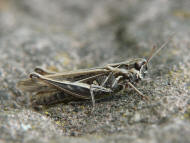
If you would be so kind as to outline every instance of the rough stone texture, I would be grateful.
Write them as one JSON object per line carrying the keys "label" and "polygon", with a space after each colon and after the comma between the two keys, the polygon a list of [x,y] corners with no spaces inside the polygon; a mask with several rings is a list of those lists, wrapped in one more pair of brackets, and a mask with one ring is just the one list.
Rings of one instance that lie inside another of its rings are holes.
{"label": "rough stone texture", "polygon": [[[104,0],[79,0],[75,1],[71,0],[0,0],[0,91],[0,142],[73,142],[85,143],[88,142],[148,142],[185,143],[190,142],[190,46],[190,28],[189,30],[190,21],[189,0],[177,1],[179,0]],[[100,66],[112,62],[121,61],[130,57],[147,57],[151,50],[153,44],[161,45],[173,31],[176,33],[172,41],[152,62],[149,72],[149,79],[138,84],[138,89],[150,98],[150,101],[144,101],[138,97],[134,91],[126,91],[96,103],[96,110],[91,114],[91,102],[80,103],[60,104],[37,112],[28,107],[29,98],[29,94],[23,93],[16,88],[16,83],[27,76],[32,71],[34,67],[39,66],[56,71],[71,70],[81,68],[87,68],[95,66]]]}

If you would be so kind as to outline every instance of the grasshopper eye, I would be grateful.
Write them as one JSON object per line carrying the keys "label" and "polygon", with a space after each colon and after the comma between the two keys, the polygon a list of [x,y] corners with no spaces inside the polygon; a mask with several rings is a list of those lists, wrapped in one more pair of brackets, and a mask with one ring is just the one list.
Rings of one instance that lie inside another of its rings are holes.
{"label": "grasshopper eye", "polygon": [[136,70],[141,70],[142,66],[147,62],[144,61],[142,62],[136,62],[135,65],[134,65]]}
{"label": "grasshopper eye", "polygon": [[135,65],[135,69],[140,70],[141,69],[142,63],[137,63],[136,61]]}

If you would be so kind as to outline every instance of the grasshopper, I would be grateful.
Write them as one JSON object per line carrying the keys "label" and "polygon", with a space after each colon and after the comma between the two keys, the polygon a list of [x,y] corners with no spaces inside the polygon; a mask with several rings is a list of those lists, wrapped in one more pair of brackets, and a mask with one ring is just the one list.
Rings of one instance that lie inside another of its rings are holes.
{"label": "grasshopper", "polygon": [[99,99],[104,97],[105,95],[109,95],[123,90],[128,86],[135,90],[138,94],[140,96],[144,99],[149,99],[135,87],[135,84],[144,78],[148,70],[148,65],[153,57],[159,53],[161,49],[163,49],[168,44],[172,37],[172,35],[161,47],[156,50],[154,46],[148,59],[140,58],[135,58],[127,60],[123,62],[111,64],[106,65],[101,67],[89,69],[85,69],[74,71],[69,72],[57,73],[50,72],[41,68],[35,68],[33,73],[30,74],[30,78],[22,81],[18,82],[18,88],[24,91],[31,92],[35,94],[31,100],[31,105],[34,107],[40,105],[45,105],[45,106],[62,102],[66,102],[83,99],[84,100],[92,100],[93,110],[95,106],[95,99]]}

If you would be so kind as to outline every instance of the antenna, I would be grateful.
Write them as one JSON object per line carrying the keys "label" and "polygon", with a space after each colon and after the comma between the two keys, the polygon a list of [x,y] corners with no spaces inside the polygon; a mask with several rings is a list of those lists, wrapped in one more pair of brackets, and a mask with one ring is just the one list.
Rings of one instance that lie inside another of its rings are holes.
{"label": "antenna", "polygon": [[153,56],[153,54],[154,54],[156,49],[156,45],[153,45],[153,47],[150,53],[150,55],[147,60],[147,64]]}
{"label": "antenna", "polygon": [[151,61],[153,57],[157,55],[163,48],[165,48],[170,41],[171,39],[172,41],[172,39],[175,34],[174,32],[171,36],[169,36],[168,40],[164,43],[163,43],[159,49],[155,51],[156,47],[155,44],[153,47],[149,57],[147,60],[147,63],[145,64],[147,64]]}

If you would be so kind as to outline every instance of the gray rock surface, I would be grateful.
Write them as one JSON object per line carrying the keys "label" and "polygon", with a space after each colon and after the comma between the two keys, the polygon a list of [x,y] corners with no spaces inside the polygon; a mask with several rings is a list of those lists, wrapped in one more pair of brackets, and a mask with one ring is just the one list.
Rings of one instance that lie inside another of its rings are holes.
{"label": "gray rock surface", "polygon": [[[0,142],[10,143],[15,142],[65,142],[70,143],[103,142],[149,142],[153,143],[158,142],[174,143],[181,142],[185,143],[190,142],[190,45],[190,31],[189,27],[190,23],[190,0],[185,0],[181,1],[175,0],[105,0],[76,0],[78,1],[64,0],[0,0],[0,100]],[[103,65],[107,63],[115,62],[125,60],[130,57],[147,57],[151,50],[153,44],[160,46],[167,38],[173,32],[177,33],[166,49],[163,50],[152,62],[149,72],[149,77],[147,81],[142,81],[137,88],[150,98],[150,101],[145,101],[139,98],[135,92],[131,90],[120,93],[109,98],[96,103],[96,110],[91,114],[91,102],[63,104],[56,105],[39,111],[35,111],[28,106],[30,94],[24,93],[20,91],[16,88],[16,83],[20,80],[26,78],[31,71],[37,66],[43,67],[55,71],[62,71]]]}

